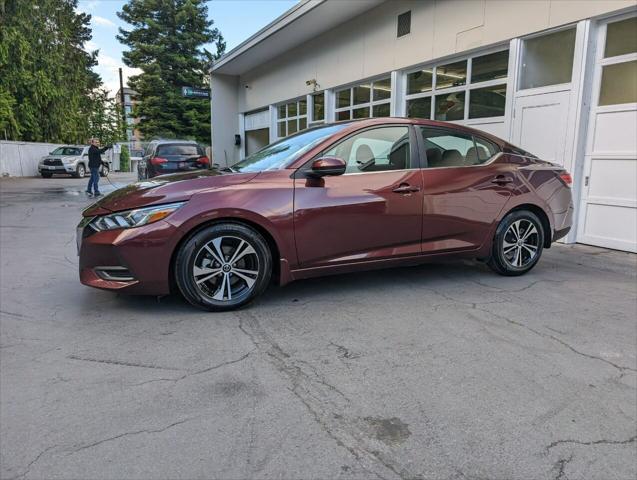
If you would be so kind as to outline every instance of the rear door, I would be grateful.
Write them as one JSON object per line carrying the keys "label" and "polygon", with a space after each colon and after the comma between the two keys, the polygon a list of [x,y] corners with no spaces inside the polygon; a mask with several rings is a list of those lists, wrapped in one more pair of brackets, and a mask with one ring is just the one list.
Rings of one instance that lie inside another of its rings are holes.
{"label": "rear door", "polygon": [[500,148],[489,140],[451,129],[432,127],[416,127],[422,142],[426,163],[423,169],[423,191],[424,195],[422,239],[422,253],[431,253],[441,251],[468,250],[479,248],[487,238],[494,221],[500,213],[515,187],[513,167],[505,163],[490,163],[500,152]]}
{"label": "rear door", "polygon": [[420,241],[422,225],[422,180],[413,128],[403,124],[369,128],[352,135],[326,150],[323,155],[336,156],[346,161],[347,169],[344,175],[327,177],[318,180],[307,178],[299,172],[295,179],[294,224],[296,244],[299,261],[302,267],[314,267],[372,260],[381,260],[420,253]]}
{"label": "rear door", "polygon": [[162,144],[158,145],[154,159],[156,167],[162,172],[195,170],[207,167],[207,165],[200,161],[205,155],[202,148],[196,144],[174,143],[176,144]]}

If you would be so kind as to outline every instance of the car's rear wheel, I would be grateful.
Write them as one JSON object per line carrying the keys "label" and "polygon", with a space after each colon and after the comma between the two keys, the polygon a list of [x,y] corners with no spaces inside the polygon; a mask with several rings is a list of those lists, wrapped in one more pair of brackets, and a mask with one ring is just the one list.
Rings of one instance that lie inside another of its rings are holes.
{"label": "car's rear wheel", "polygon": [[183,296],[192,304],[200,308],[213,311],[224,311],[238,308],[252,301],[267,288],[272,274],[272,256],[266,241],[258,232],[244,225],[232,223],[222,223],[205,228],[191,236],[181,247],[176,257],[174,268],[176,282]]}
{"label": "car's rear wheel", "polygon": [[76,171],[74,175],[77,178],[84,178],[84,177],[86,173],[86,169],[84,165],[82,164],[78,164]]}
{"label": "car's rear wheel", "polygon": [[533,212],[522,210],[511,212],[501,221],[496,231],[493,243],[491,256],[488,262],[490,268],[501,275],[510,276],[516,276],[524,274],[532,269],[538,262],[542,254],[545,235],[541,221]]}

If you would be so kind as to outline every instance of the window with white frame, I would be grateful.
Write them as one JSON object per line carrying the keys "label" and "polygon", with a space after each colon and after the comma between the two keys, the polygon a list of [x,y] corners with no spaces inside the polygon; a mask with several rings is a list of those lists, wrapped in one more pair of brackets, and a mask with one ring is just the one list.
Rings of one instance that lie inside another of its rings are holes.
{"label": "window with white frame", "polygon": [[277,134],[280,139],[306,129],[307,127],[307,100],[304,96],[303,98],[281,104],[277,106]]}
{"label": "window with white frame", "polygon": [[508,49],[455,61],[441,63],[406,74],[406,116],[447,121],[460,121],[470,119],[498,117],[504,116],[506,100],[509,51]]}
{"label": "window with white frame", "polygon": [[390,115],[391,88],[391,77],[387,77],[337,90],[335,91],[335,112],[336,120],[346,120],[373,117],[382,117]]}
{"label": "window with white frame", "polygon": [[309,125],[312,126],[318,125],[324,123],[325,119],[325,92],[320,92],[309,95],[310,107],[310,119]]}

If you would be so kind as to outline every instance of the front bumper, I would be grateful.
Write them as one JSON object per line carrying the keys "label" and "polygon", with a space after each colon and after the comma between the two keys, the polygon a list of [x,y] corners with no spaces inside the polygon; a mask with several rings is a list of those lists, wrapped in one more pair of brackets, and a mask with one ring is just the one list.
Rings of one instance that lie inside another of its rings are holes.
{"label": "front bumper", "polygon": [[[83,227],[77,234],[82,236],[78,239],[79,269],[80,280],[82,284],[96,288],[119,291],[123,293],[151,295],[165,295],[170,293],[170,266],[172,255],[181,237],[181,231],[167,222],[163,220],[151,224],[133,228],[96,232],[89,226]],[[103,274],[110,269],[128,271],[127,280],[114,280],[108,275]]]}
{"label": "front bumper", "polygon": [[73,164],[58,166],[60,165],[49,166],[51,165],[46,165],[38,164],[38,171],[41,175],[42,173],[61,174],[72,174],[76,172],[76,168]]}

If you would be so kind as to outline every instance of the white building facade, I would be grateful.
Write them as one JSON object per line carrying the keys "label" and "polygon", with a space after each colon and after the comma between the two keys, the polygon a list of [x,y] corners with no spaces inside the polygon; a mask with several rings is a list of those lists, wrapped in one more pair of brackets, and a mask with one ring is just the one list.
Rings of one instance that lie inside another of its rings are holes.
{"label": "white building facade", "polygon": [[548,160],[562,165],[574,175],[573,192],[576,208],[575,225],[566,240],[637,253],[637,5],[635,0],[304,0],[216,62],[211,70],[212,106],[212,146],[214,162],[227,166],[280,138],[320,123],[374,116],[407,116],[455,122],[487,131]]}

